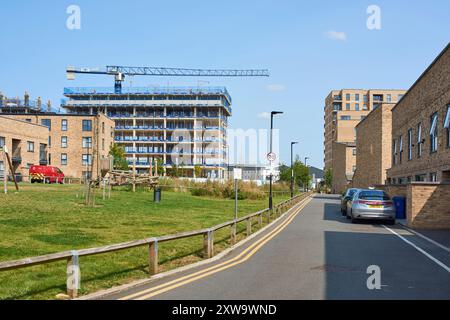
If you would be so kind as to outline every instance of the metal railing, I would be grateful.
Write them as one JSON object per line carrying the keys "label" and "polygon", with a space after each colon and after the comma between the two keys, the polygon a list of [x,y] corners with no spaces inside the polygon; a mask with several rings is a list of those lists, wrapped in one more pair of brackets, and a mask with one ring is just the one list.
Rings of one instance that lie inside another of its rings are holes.
{"label": "metal railing", "polygon": [[253,219],[257,218],[259,227],[263,227],[263,218],[265,217],[268,225],[273,217],[278,218],[284,213],[303,200],[309,197],[312,193],[304,193],[275,205],[272,211],[268,209],[256,212],[234,220],[222,223],[213,227],[192,231],[183,232],[172,235],[148,238],[94,248],[77,250],[73,250],[16,260],[12,261],[0,262],[0,271],[12,270],[50,263],[65,260],[67,261],[67,293],[71,299],[78,296],[79,285],[73,284],[71,279],[76,278],[75,273],[80,271],[79,257],[83,257],[114,252],[144,246],[149,246],[149,273],[153,275],[157,274],[159,266],[158,260],[159,252],[158,246],[160,243],[192,237],[199,236],[204,236],[203,247],[203,257],[207,259],[214,257],[214,232],[231,226],[231,244],[234,245],[237,241],[237,223],[246,222],[246,237],[252,234]]}

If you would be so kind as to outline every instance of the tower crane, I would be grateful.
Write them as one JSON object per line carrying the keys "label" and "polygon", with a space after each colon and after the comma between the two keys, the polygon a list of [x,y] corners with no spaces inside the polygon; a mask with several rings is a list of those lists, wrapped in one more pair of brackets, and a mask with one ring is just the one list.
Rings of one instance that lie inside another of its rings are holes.
{"label": "tower crane", "polygon": [[75,74],[86,74],[111,75],[115,77],[115,93],[119,95],[122,91],[122,83],[125,79],[125,76],[135,76],[139,75],[148,76],[168,76],[191,77],[195,76],[210,77],[268,77],[270,72],[266,69],[198,69],[176,68],[152,67],[138,67],[116,66],[107,66],[104,68],[85,68],[67,67],[66,71],[68,80],[75,80]]}

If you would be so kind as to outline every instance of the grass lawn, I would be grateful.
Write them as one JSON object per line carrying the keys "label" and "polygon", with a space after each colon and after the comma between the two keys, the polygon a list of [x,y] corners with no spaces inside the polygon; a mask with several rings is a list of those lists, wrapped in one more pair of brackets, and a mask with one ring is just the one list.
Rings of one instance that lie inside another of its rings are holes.
{"label": "grass lawn", "polygon": [[[88,248],[208,227],[234,219],[234,201],[214,198],[195,197],[187,193],[163,192],[161,204],[152,203],[153,193],[146,191],[131,192],[125,191],[113,191],[109,200],[103,201],[98,190],[95,207],[86,207],[83,203],[83,185],[34,185],[22,183],[20,193],[14,193],[11,185],[9,195],[0,194],[0,262],[68,250]],[[81,278],[81,295],[142,278],[148,277],[147,248],[143,247],[115,253],[80,258]],[[65,261],[11,271],[0,272],[0,299],[53,299],[57,293],[65,293],[66,269]],[[160,244],[160,263],[162,271],[200,260],[203,238],[197,237]],[[268,200],[241,200],[239,204],[239,215],[242,216],[266,208]],[[222,250],[228,243],[229,229],[227,228],[215,235],[216,251]],[[287,196],[275,197],[275,202],[286,200]],[[239,228],[242,232],[246,226],[242,224]]]}

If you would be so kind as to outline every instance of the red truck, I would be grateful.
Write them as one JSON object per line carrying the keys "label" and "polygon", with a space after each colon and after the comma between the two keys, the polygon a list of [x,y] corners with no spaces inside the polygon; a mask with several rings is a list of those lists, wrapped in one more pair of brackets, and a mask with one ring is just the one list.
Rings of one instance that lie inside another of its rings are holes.
{"label": "red truck", "polygon": [[29,169],[29,175],[32,183],[38,182],[43,183],[41,182],[50,183],[58,183],[63,184],[65,175],[59,168],[52,166],[31,165]]}

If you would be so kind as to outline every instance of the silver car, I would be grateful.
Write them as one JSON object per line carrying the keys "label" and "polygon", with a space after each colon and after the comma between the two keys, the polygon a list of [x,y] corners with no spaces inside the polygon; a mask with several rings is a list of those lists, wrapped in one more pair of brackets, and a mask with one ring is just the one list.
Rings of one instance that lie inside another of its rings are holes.
{"label": "silver car", "polygon": [[386,220],[387,224],[395,224],[396,212],[395,205],[387,193],[381,190],[360,189],[356,192],[351,200],[347,202],[347,218],[352,220],[352,224],[361,219],[371,219]]}

